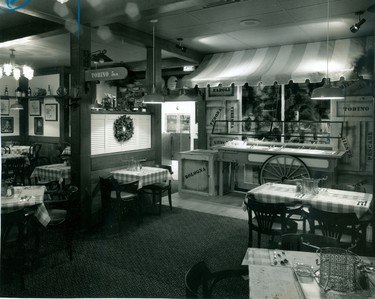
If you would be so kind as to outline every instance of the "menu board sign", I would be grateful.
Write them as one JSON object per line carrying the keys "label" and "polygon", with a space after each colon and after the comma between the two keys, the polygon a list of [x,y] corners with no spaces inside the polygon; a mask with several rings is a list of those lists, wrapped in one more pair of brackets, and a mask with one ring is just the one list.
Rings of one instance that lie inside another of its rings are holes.
{"label": "menu board sign", "polygon": [[85,71],[85,81],[96,81],[100,80],[104,81],[109,80],[116,80],[123,79],[127,77],[128,73],[127,69],[124,67],[115,67],[113,68],[99,69],[89,70]]}
{"label": "menu board sign", "polygon": [[221,86],[221,85],[214,87],[208,86],[208,97],[216,97],[229,96],[233,96],[234,94],[234,84],[230,85],[232,86]]}

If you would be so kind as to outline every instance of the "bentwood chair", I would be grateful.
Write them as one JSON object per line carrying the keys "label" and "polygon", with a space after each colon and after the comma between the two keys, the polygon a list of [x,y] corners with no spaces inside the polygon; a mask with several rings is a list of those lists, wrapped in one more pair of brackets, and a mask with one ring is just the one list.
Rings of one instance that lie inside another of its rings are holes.
{"label": "bentwood chair", "polygon": [[355,213],[342,213],[330,212],[311,207],[310,206],[308,219],[310,226],[310,233],[314,234],[318,234],[336,239],[340,246],[340,247],[353,249],[354,247],[358,251],[364,250],[366,246],[366,232],[369,222],[365,221],[363,222],[359,221]]}
{"label": "bentwood chair", "polygon": [[11,150],[10,152],[10,147],[5,145],[0,146],[2,147],[2,154],[10,154]]}
{"label": "bentwood chair", "polygon": [[[248,276],[248,268],[246,267],[235,269],[227,269],[211,272],[204,261],[200,261],[192,266],[187,272],[185,276],[185,284],[186,298],[236,298],[243,297],[239,295],[240,290],[242,290],[239,286],[239,281],[245,282],[245,285],[243,293],[244,297],[248,296],[248,282],[244,280],[243,276]],[[225,285],[225,289],[219,288],[219,286],[223,281]],[[225,284],[225,280],[230,283]]]}
{"label": "bentwood chair", "polygon": [[[161,214],[162,200],[163,194],[168,191],[168,198],[169,202],[170,210],[172,210],[171,183],[171,179],[167,179],[167,181],[166,181],[145,186],[141,189],[144,194],[151,194],[152,196],[153,203],[154,205],[158,204],[158,211],[159,215]],[[155,167],[166,169],[169,171],[170,177],[173,173],[172,168],[170,165],[156,165]]]}
{"label": "bentwood chair", "polygon": [[298,251],[316,252],[319,248],[326,247],[340,247],[339,243],[336,239],[329,237],[321,235],[307,234],[292,233],[288,234],[283,234],[280,239],[279,244],[279,249],[285,250]]}
{"label": "bentwood chair", "polygon": [[[253,246],[253,231],[256,231],[258,236],[258,242],[257,244],[260,249],[261,245],[261,235],[263,234],[271,236],[271,243],[273,242],[275,236],[280,236],[286,233],[296,233],[298,226],[296,222],[290,219],[286,218],[286,213],[287,209],[284,203],[269,203],[259,202],[253,199],[254,198],[249,198],[245,204],[247,208],[248,214],[249,235],[248,244],[249,248]],[[272,243],[268,245],[274,246]]]}
{"label": "bentwood chair", "polygon": [[47,230],[63,230],[67,249],[70,260],[73,258],[72,253],[72,247],[73,233],[75,226],[78,226],[77,213],[79,205],[78,204],[78,187],[71,185],[66,185],[60,192],[60,194],[55,193],[51,194],[50,198],[43,201],[48,211],[51,221],[47,226]]}
{"label": "bentwood chair", "polygon": [[29,155],[28,155],[30,160],[39,157],[40,149],[41,151],[42,144],[38,143],[35,143],[31,145],[29,149]]}
{"label": "bentwood chair", "polygon": [[112,176],[108,177],[108,179],[111,184],[111,200],[117,201],[117,217],[119,228],[120,233],[122,229],[122,221],[123,215],[127,212],[131,210],[136,213],[136,220],[139,225],[142,221],[142,205],[141,198],[138,193],[138,181],[134,181],[127,183],[120,183]]}

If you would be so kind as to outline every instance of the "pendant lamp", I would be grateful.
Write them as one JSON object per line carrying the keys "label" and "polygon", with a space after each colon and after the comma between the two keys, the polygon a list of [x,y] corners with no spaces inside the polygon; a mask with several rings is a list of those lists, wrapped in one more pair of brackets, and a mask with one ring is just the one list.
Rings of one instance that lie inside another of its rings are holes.
{"label": "pendant lamp", "polygon": [[18,99],[15,103],[10,106],[10,109],[13,110],[23,110],[24,108],[20,103],[19,105]]}
{"label": "pendant lamp", "polygon": [[155,23],[157,23],[157,19],[154,19],[150,21],[153,25],[153,42],[152,40],[153,45],[152,50],[152,86],[151,93],[146,95],[142,98],[143,103],[146,104],[160,104],[164,102],[164,97],[156,92],[155,81]]}
{"label": "pendant lamp", "polygon": [[327,0],[327,42],[326,40],[327,46],[326,56],[327,60],[327,72],[326,77],[324,81],[324,85],[321,87],[314,89],[311,95],[311,99],[316,100],[343,100],[344,96],[343,92],[340,88],[334,87],[331,85],[331,81],[330,81],[328,68],[329,60],[329,23],[330,9],[330,5],[329,0]]}

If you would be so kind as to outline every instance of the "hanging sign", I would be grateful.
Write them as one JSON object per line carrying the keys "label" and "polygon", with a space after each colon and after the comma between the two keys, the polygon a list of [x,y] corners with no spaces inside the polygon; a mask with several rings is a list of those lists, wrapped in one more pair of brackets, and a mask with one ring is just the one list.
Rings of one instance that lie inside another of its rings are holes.
{"label": "hanging sign", "polygon": [[218,85],[220,86],[214,87],[208,86],[208,97],[216,97],[229,96],[233,96],[234,94],[234,84],[230,85],[232,86],[224,86]]}
{"label": "hanging sign", "polygon": [[340,117],[371,117],[372,119],[373,113],[373,100],[365,97],[363,97],[355,100],[339,101],[337,103],[337,116]]}
{"label": "hanging sign", "polygon": [[109,80],[116,80],[123,79],[127,77],[128,73],[127,69],[124,67],[115,67],[113,68],[97,69],[85,71],[85,81],[96,81],[100,80],[104,81]]}

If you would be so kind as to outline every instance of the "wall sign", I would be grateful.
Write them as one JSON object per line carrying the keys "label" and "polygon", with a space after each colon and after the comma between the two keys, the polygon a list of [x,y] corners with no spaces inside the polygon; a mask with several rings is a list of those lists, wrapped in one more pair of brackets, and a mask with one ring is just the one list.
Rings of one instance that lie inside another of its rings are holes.
{"label": "wall sign", "polygon": [[337,116],[340,117],[372,117],[373,113],[373,100],[369,100],[365,99],[367,100],[345,101],[337,101]]}
{"label": "wall sign", "polygon": [[127,69],[124,67],[113,67],[115,68],[98,69],[85,71],[85,81],[97,81],[104,80],[102,81],[111,80],[116,80],[123,79],[127,77],[128,73]]}
{"label": "wall sign", "polygon": [[212,87],[208,86],[208,97],[215,97],[230,96],[234,96],[234,84],[232,84],[232,85],[228,87],[226,86],[222,86]]}

